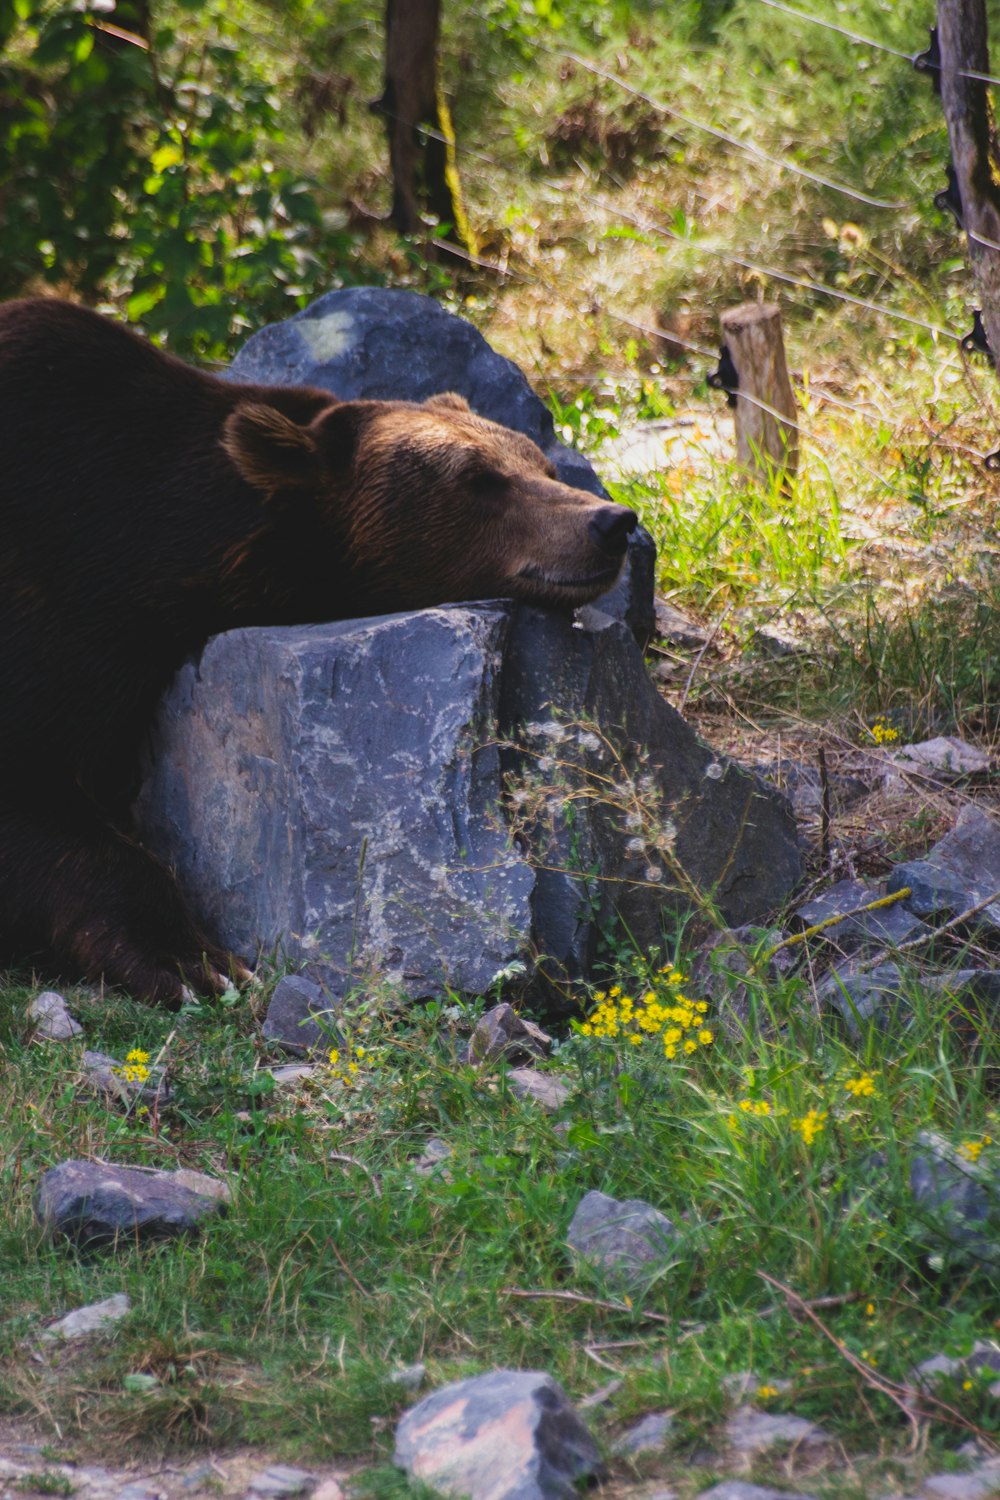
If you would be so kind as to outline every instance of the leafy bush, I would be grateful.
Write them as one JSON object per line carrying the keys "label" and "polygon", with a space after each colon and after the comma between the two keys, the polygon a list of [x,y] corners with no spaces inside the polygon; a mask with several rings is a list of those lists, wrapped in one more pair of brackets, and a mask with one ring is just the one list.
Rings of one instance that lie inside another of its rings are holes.
{"label": "leafy bush", "polygon": [[[183,0],[179,8],[120,3],[110,16],[98,0],[85,6],[40,0],[0,0],[0,208],[6,221],[0,293],[8,295],[47,285],[95,299],[125,300],[128,313],[183,352],[220,355],[251,304],[259,320],[279,316],[317,289],[322,221],[310,185],[272,160],[282,138],[277,102],[245,46],[238,46],[221,0]],[[325,255],[342,259],[349,245],[343,233],[324,242]]]}

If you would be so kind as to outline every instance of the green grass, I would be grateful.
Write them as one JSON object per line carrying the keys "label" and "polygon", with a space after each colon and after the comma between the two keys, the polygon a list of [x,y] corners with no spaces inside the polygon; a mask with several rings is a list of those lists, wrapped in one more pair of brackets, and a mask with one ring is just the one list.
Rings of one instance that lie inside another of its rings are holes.
{"label": "green grass", "polygon": [[[18,995],[4,1026],[0,1105],[0,1259],[6,1268],[0,1355],[0,1410],[35,1412],[69,1438],[82,1430],[105,1451],[241,1440],[302,1453],[385,1461],[393,1419],[409,1399],[389,1380],[393,1369],[423,1359],[435,1383],[499,1365],[548,1368],[578,1397],[618,1372],[625,1383],[595,1427],[606,1438],[649,1409],[675,1409],[680,1437],[655,1471],[675,1477],[692,1449],[710,1442],[727,1409],[720,1381],[740,1369],[793,1380],[793,1394],[766,1403],[820,1419],[851,1452],[906,1445],[899,1413],[845,1362],[833,1339],[899,1382],[917,1359],[988,1335],[995,1312],[992,1275],[967,1258],[929,1262],[927,1232],[909,1210],[905,1178],[916,1132],[933,1125],[957,1145],[1000,1133],[985,1066],[999,1057],[971,1057],[914,978],[912,1027],[896,1039],[869,1033],[856,1048],[817,1023],[800,982],[753,986],[752,1022],[734,1036],[708,1015],[716,1040],[668,1063],[655,1039],[640,1047],[574,1030],[559,1043],[555,1065],[576,1090],[556,1120],[455,1060],[469,1018],[460,1006],[356,1016],[352,1044],[366,1047],[349,1089],[329,1074],[295,1094],[271,1089],[247,1010],[201,1009],[176,1021],[110,998],[80,1006],[92,1048],[167,1047],[175,1102],[156,1117],[124,1117],[74,1087],[75,1046],[26,1046]],[[30,1218],[30,1188],[46,1165],[82,1153],[125,1163],[192,1166],[227,1176],[236,1191],[232,1211],[197,1239],[91,1258],[42,1242]],[[674,1262],[629,1300],[601,1275],[572,1266],[563,1239],[576,1202],[590,1188],[651,1200],[679,1226]],[[44,1369],[23,1356],[41,1320],[122,1289],[135,1305],[117,1331]],[[794,1318],[761,1271],[807,1298],[844,1298],[821,1314],[831,1337]],[[978,1386],[953,1398],[969,1424],[994,1422],[997,1407]],[[420,1177],[411,1165],[432,1135],[452,1147],[446,1170]],[[619,977],[633,996],[664,981],[632,963]],[[875,1095],[854,1097],[844,1083],[869,1074]],[[812,1111],[825,1118],[811,1141],[797,1124]],[[129,1390],[133,1374],[156,1376],[152,1389]],[[932,1436],[946,1450],[957,1436],[942,1425]]]}
{"label": "green grass", "polygon": [[[301,1458],[336,1455],[370,1465],[365,1493],[403,1494],[389,1463],[393,1420],[408,1400],[390,1374],[422,1359],[434,1384],[502,1364],[549,1368],[576,1398],[618,1376],[624,1384],[589,1420],[603,1443],[647,1411],[673,1409],[677,1436],[668,1453],[639,1467],[687,1495],[711,1481],[692,1456],[715,1445],[730,1404],[721,1380],[740,1369],[794,1382],[788,1395],[757,1400],[819,1420],[857,1461],[800,1485],[847,1497],[915,1486],[905,1420],[844,1355],[898,1382],[919,1359],[996,1335],[995,1276],[967,1257],[941,1258],[905,1187],[917,1133],[930,1127],[997,1164],[997,1038],[967,1052],[948,1001],[933,997],[913,970],[909,1029],[850,1042],[816,1019],[805,979],[750,982],[751,1020],[687,1057],[568,1032],[554,1062],[576,1091],[555,1119],[456,1061],[476,1007],[371,1008],[356,1084],[346,1091],[332,1074],[295,1094],[274,1089],[259,1028],[263,996],[168,1017],[115,996],[71,995],[91,1047],[122,1057],[136,1045],[166,1059],[174,1096],[155,1116],[125,1115],[79,1090],[78,1045],[32,1046],[23,1021],[30,985],[0,988],[0,1413],[32,1413],[44,1428],[109,1456],[246,1440]],[[861,726],[884,714],[906,735],[953,731],[996,744],[1000,723],[997,491],[980,458],[996,445],[993,376],[926,332],[736,267],[734,254],[960,329],[974,296],[953,229],[929,206],[947,151],[939,104],[902,61],[864,52],[751,1],[675,6],[670,28],[652,7],[569,6],[565,31],[531,38],[499,1],[446,14],[445,81],[463,80],[454,107],[465,188],[485,256],[510,268],[494,277],[437,265],[372,222],[354,229],[338,275],[432,290],[526,369],[564,434],[602,463],[602,446],[638,421],[722,410],[703,382],[712,361],[646,329],[714,349],[723,307],[757,296],[780,299],[804,431],[798,478],[790,487],[747,487],[723,453],[692,452],[663,474],[613,486],[655,536],[660,590],[715,632],[699,672],[678,677],[690,710],[859,743]],[[31,1220],[31,1189],[46,1167],[71,1156],[205,1170],[229,1178],[235,1202],[199,1239],[92,1258],[45,1244]],[[313,60],[315,18],[303,27],[300,57],[264,8],[234,8],[288,99],[307,62],[356,79],[346,118],[305,137],[290,111],[281,164],[315,173],[325,210],[356,201],[377,215],[389,204],[381,126],[364,105],[379,89],[377,7],[368,7]],[[575,1205],[589,1188],[651,1200],[679,1227],[677,1260],[633,1298],[571,1263],[563,1241]],[[625,114],[621,90],[556,56],[564,41],[666,103],[905,208],[873,210],[761,163],[647,107]],[[26,1352],[43,1321],[123,1289],[134,1309],[114,1331],[38,1365]],[[972,1426],[996,1429],[998,1405],[979,1384],[947,1392],[960,1421],[930,1423],[928,1465],[949,1465]],[[849,23],[909,52],[923,44],[928,8],[861,0]],[[756,651],[755,631],[769,623],[804,635],[808,650],[774,661]],[[445,1171],[421,1177],[412,1166],[433,1135],[452,1147]],[[649,955],[623,955],[618,980],[626,994],[645,992]],[[810,1300],[827,1332],[794,1315],[761,1271]],[[796,1482],[780,1460],[757,1460],[752,1478]],[[893,837],[926,842],[923,807]],[[625,117],[632,128],[617,157],[606,148]],[[867,1073],[876,1093],[855,1098],[845,1085]],[[815,13],[844,21],[833,0],[813,0]],[[691,936],[679,935],[676,961],[689,968]]]}

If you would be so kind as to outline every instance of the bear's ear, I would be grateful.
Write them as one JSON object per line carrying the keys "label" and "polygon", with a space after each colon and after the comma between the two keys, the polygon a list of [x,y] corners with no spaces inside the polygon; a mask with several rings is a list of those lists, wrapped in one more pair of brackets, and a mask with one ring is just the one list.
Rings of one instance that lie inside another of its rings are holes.
{"label": "bear's ear", "polygon": [[319,473],[319,452],[312,432],[272,407],[262,403],[247,403],[236,408],[226,420],[221,443],[243,478],[256,488],[271,493],[276,490],[308,484]]}
{"label": "bear's ear", "polygon": [[471,408],[465,398],[454,392],[447,392],[435,395],[425,401],[424,405],[429,409],[452,410],[471,415]]}
{"label": "bear's ear", "polygon": [[360,400],[340,402],[319,414],[310,425],[309,433],[315,445],[321,466],[328,474],[335,475],[348,469],[353,462],[361,434],[369,422],[385,412],[386,402]]}

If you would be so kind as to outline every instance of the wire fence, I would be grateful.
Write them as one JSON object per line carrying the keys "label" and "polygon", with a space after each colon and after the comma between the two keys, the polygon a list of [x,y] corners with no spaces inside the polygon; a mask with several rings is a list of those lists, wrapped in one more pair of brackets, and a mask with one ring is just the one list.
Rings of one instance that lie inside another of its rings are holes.
{"label": "wire fence", "polygon": [[[747,256],[742,256],[679,232],[648,213],[633,213],[595,193],[575,193],[577,204],[592,209],[599,222],[610,218],[629,225],[659,249],[680,245],[698,257],[712,257],[734,268],[777,283],[791,293],[804,291],[928,333],[934,340],[955,341],[952,359],[961,360],[963,373],[975,398],[947,424],[986,410],[996,420],[995,405],[977,384],[962,341],[969,335],[945,323],[932,321],[871,297],[862,296],[820,280]],[[540,49],[563,62],[582,69],[630,97],[640,99],[655,112],[688,128],[700,131],[757,161],[801,178],[872,209],[895,212],[917,206],[912,203],[876,198],[796,160],[769,152],[715,123],[685,113],[570,49],[540,44]],[[911,53],[778,0],[751,0],[843,36],[854,45],[863,45],[911,64],[928,66],[923,48]],[[668,328],[654,327],[602,304],[601,315],[613,323],[704,358],[716,358],[714,352]],[[861,406],[824,393],[821,399],[846,410],[864,422],[885,427],[885,414],[871,415]],[[959,442],[955,446],[979,462],[989,462],[991,456]],[[788,423],[788,417],[741,391],[742,397]],[[798,433],[823,451],[825,443],[799,423]],[[989,83],[1000,83],[989,74],[960,70],[961,75]],[[969,239],[1000,252],[1000,245],[972,232]],[[870,473],[884,488],[899,490],[871,468]],[[482,153],[476,153],[479,160],[498,166]]]}

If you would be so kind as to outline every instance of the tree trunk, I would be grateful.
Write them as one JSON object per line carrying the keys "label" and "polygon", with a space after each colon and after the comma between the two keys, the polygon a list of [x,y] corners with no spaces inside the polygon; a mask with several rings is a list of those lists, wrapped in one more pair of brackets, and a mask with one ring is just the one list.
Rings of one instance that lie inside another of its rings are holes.
{"label": "tree trunk", "polygon": [[977,286],[987,338],[994,356],[1000,355],[1000,250],[992,247],[1000,245],[1000,188],[998,184],[996,140],[986,85],[981,79],[963,76],[970,73],[989,74],[989,55],[985,0],[938,0],[937,12],[941,67],[941,96],[947,123],[951,152],[961,202],[963,226],[968,237],[970,259]]}
{"label": "tree trunk", "polygon": [[386,0],[385,88],[377,107],[385,114],[393,185],[392,222],[400,234],[420,233],[425,212],[445,226],[448,236],[468,245],[469,237],[454,164],[454,138],[450,118],[438,80],[437,60],[440,25],[440,0]]}
{"label": "tree trunk", "polygon": [[798,451],[797,411],[786,364],[780,310],[776,305],[749,303],[724,311],[720,319],[723,336],[738,377],[735,421],[738,463],[749,472],[768,481],[776,470],[791,476],[796,471]]}

